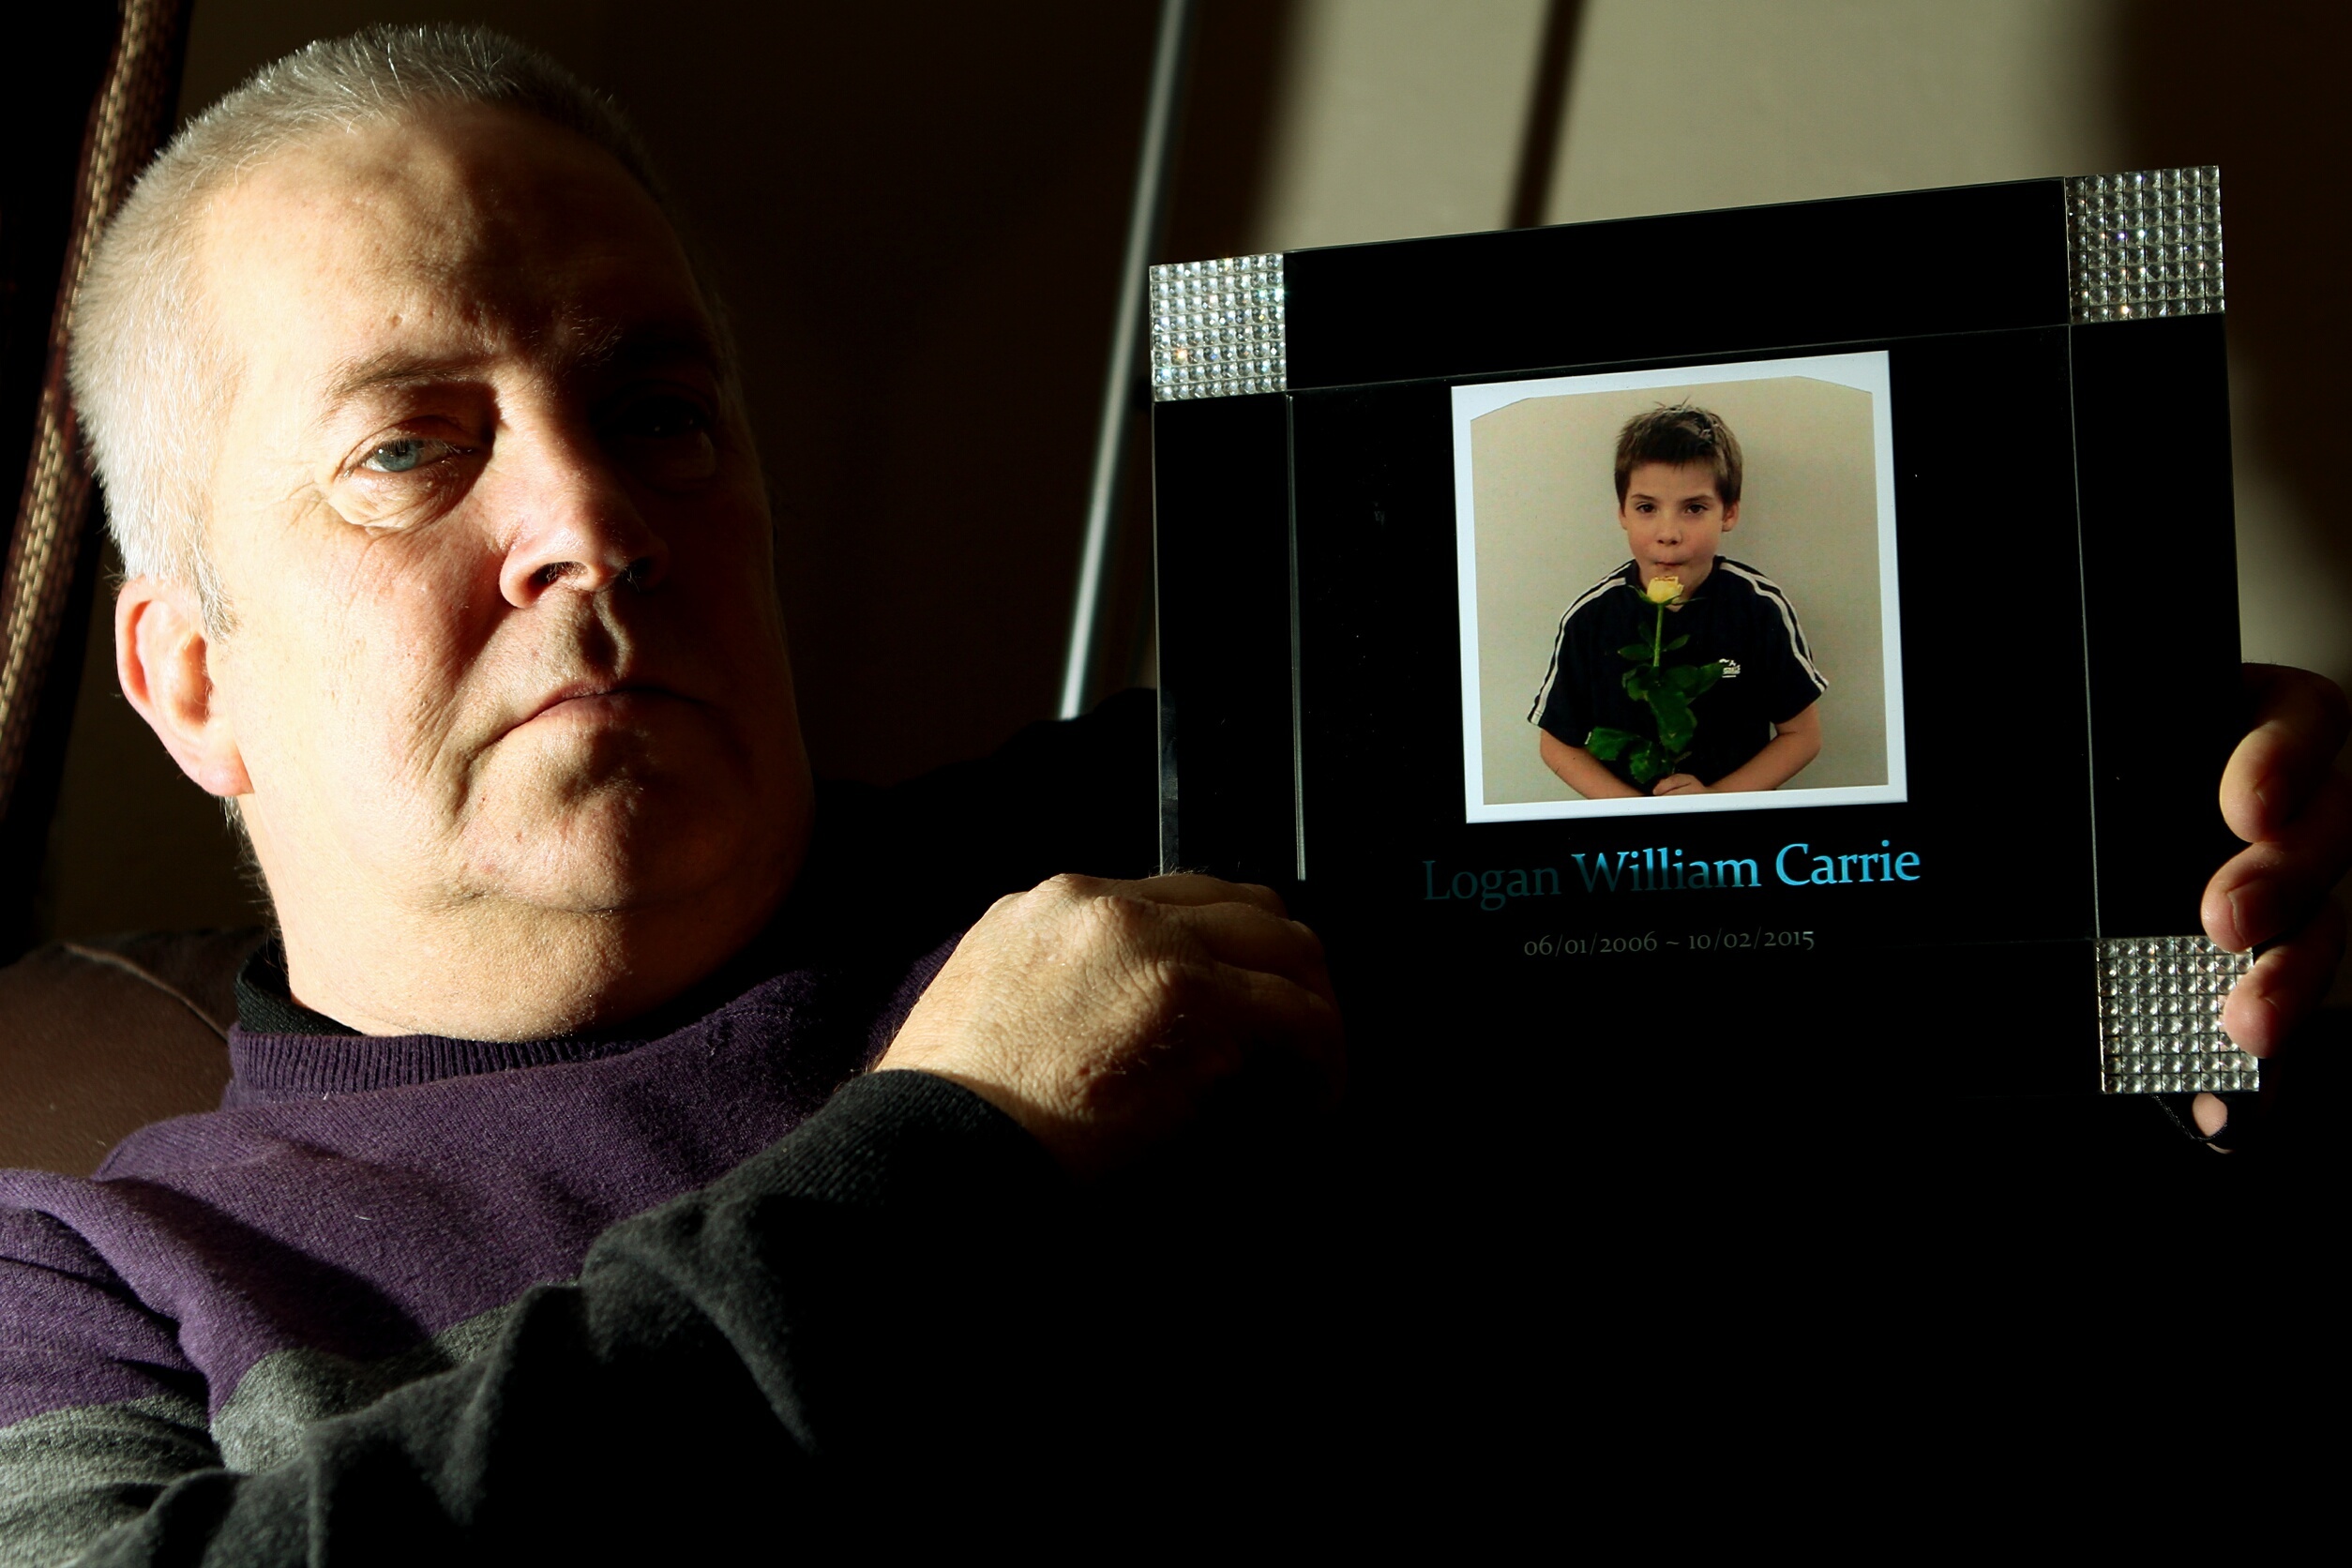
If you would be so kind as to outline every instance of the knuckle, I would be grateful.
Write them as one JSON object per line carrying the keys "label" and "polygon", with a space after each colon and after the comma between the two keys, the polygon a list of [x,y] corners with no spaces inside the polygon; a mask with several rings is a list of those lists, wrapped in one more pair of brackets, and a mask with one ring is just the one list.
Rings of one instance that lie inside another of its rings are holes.
{"label": "knuckle", "polygon": [[1146,995],[1156,1006],[1181,1006],[1190,996],[1199,982],[1195,966],[1177,956],[1153,956],[1138,966],[1138,982]]}
{"label": "knuckle", "polygon": [[1086,899],[1079,913],[1091,940],[1123,946],[1131,945],[1141,940],[1154,921],[1154,910],[1147,901],[1118,894],[1105,894]]}
{"label": "knuckle", "polygon": [[1169,955],[1151,957],[1136,967],[1135,983],[1147,1029],[1156,1033],[1168,1032],[1200,1006],[1204,978],[1199,965]]}
{"label": "knuckle", "polygon": [[1283,912],[1287,907],[1278,893],[1270,885],[1255,882],[1245,882],[1236,884],[1243,893],[1247,896],[1247,900],[1276,912]]}

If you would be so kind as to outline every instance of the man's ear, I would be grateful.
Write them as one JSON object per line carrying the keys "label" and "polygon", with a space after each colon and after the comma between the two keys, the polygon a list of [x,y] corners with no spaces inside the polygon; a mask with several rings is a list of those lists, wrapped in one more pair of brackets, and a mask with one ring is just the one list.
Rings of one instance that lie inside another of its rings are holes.
{"label": "man's ear", "polygon": [[218,797],[249,794],[252,788],[226,715],[218,701],[211,672],[212,645],[192,588],[141,575],[126,580],[115,604],[115,648],[119,684],[127,700],[152,729],[183,772],[197,785]]}
{"label": "man's ear", "polygon": [[1725,505],[1723,518],[1720,527],[1722,531],[1728,532],[1736,526],[1740,516],[1741,503],[1733,502]]}

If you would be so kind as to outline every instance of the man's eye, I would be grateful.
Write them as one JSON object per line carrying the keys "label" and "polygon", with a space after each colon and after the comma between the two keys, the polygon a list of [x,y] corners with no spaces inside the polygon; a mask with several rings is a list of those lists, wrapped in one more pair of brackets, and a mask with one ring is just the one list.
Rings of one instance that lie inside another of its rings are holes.
{"label": "man's eye", "polygon": [[377,472],[391,474],[406,473],[426,466],[456,452],[457,448],[449,443],[433,439],[410,437],[385,442],[375,448],[362,460],[361,467]]}
{"label": "man's eye", "polygon": [[642,480],[658,485],[691,484],[710,478],[718,469],[714,416],[701,403],[681,396],[656,395],[641,398],[615,411],[605,427],[606,438],[624,465]]}
{"label": "man's eye", "polygon": [[619,434],[639,439],[665,440],[701,433],[709,430],[711,421],[700,407],[683,398],[649,398],[631,406],[617,421]]}

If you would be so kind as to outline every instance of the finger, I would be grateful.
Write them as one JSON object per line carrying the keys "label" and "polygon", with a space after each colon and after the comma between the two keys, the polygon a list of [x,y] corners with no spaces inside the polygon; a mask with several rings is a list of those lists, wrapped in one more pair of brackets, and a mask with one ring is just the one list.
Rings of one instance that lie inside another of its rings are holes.
{"label": "finger", "polygon": [[2336,684],[2312,672],[2282,666],[2247,665],[2245,683],[2254,701],[2254,727],[2235,748],[2224,773],[2220,798],[2224,820],[2239,837],[2251,842],[2277,837],[2299,816],[2329,772],[2352,728],[2352,711]]}
{"label": "finger", "polygon": [[1247,904],[1274,916],[1287,915],[1287,908],[1278,895],[1263,884],[1234,882],[1198,873],[1175,873],[1135,881],[1100,882],[1096,887],[1098,893],[1128,897],[1170,906],[1202,906],[1230,903]]}
{"label": "finger", "polygon": [[1278,975],[1330,1000],[1332,993],[1321,941],[1309,927],[1249,905],[1229,902],[1194,907],[1169,907],[1161,912],[1164,921],[1193,938],[1217,962],[1239,969]]}
{"label": "finger", "polygon": [[2301,815],[2277,837],[2254,843],[2224,864],[2209,883],[2201,907],[2208,934],[2224,948],[2241,952],[2298,928],[2352,866],[2352,783],[2333,774],[2323,782]]}
{"label": "finger", "polygon": [[2227,1125],[2229,1115],[2227,1105],[2218,1095],[2209,1093],[2200,1093],[2194,1099],[2191,1107],[2192,1118],[2199,1133],[2209,1139]]}
{"label": "finger", "polygon": [[2240,1048],[2260,1058],[2273,1054],[2323,1001],[2344,951],[2344,916],[2334,905],[2327,905],[2306,928],[2267,949],[2226,998],[2222,1016],[2223,1028]]}
{"label": "finger", "polygon": [[2196,1131],[2206,1141],[2206,1148],[2214,1153],[2225,1155],[2234,1152],[2233,1146],[2243,1138],[2248,1129],[2241,1127],[2233,1130],[2230,1125],[2235,1119],[2231,1106],[2216,1093],[2201,1093],[2194,1096],[2190,1107],[2191,1120]]}
{"label": "finger", "polygon": [[1347,1077],[1344,1033],[1338,1009],[1327,997],[1274,973],[1238,968],[1228,972],[1232,985],[1232,1003],[1239,1011],[1237,1033],[1244,1044],[1245,1058],[1275,1053],[1308,1068],[1326,1105],[1343,1092]]}

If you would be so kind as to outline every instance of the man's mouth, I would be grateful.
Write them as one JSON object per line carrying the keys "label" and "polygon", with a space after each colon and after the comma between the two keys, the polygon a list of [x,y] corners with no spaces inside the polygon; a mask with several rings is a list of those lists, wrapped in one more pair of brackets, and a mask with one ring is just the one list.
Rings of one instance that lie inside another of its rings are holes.
{"label": "man's mouth", "polygon": [[551,716],[587,718],[599,716],[623,717],[650,703],[675,700],[677,694],[662,686],[634,680],[591,681],[570,683],[547,694],[515,728]]}

